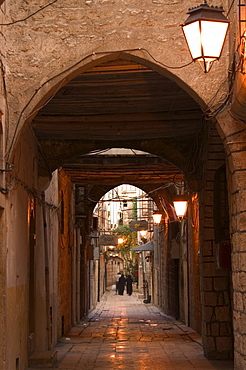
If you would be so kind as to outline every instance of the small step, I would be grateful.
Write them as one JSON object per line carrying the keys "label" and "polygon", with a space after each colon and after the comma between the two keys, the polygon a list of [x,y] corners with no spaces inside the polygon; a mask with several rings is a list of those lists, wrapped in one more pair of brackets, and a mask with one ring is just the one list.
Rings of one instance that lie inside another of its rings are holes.
{"label": "small step", "polygon": [[51,368],[55,366],[57,362],[57,351],[46,351],[44,352],[38,352],[33,354],[29,359],[29,367],[42,368],[46,367]]}

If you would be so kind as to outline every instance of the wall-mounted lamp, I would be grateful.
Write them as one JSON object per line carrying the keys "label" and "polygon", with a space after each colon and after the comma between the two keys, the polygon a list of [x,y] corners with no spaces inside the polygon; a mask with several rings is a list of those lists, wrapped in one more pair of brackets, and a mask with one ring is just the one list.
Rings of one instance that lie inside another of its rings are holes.
{"label": "wall-mounted lamp", "polygon": [[152,215],[154,223],[155,224],[159,225],[161,221],[162,215],[162,213],[158,211],[154,211],[154,213]]}
{"label": "wall-mounted lamp", "polygon": [[200,65],[205,73],[209,72],[213,62],[220,58],[230,21],[222,14],[225,10],[221,7],[217,7],[209,6],[206,1],[197,7],[189,9],[187,13],[189,16],[182,26],[183,32],[191,54],[193,61],[197,61]]}
{"label": "wall-mounted lamp", "polygon": [[180,221],[182,220],[186,213],[188,204],[188,201],[186,200],[184,195],[177,195],[173,200],[173,202],[176,214]]}

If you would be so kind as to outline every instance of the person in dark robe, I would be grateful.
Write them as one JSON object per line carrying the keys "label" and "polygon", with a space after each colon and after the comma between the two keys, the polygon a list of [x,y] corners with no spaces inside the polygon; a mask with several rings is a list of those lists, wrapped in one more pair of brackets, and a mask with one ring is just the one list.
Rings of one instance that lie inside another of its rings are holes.
{"label": "person in dark robe", "polygon": [[127,275],[129,276],[126,278],[126,283],[127,293],[128,295],[132,295],[132,283],[133,281],[131,275]]}
{"label": "person in dark robe", "polygon": [[119,279],[121,275],[121,274],[119,271],[116,276],[116,294],[118,294],[118,291]]}
{"label": "person in dark robe", "polygon": [[118,286],[118,293],[119,295],[123,295],[124,294],[125,280],[124,274],[123,273],[119,279]]}

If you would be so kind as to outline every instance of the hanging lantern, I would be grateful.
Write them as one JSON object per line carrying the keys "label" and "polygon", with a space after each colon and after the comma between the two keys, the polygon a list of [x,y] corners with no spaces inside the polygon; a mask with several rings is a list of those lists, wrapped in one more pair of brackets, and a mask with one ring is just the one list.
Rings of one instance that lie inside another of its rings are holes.
{"label": "hanging lantern", "polygon": [[182,220],[186,213],[188,204],[188,201],[186,200],[184,195],[179,195],[174,198],[173,202],[176,214],[179,219]]}
{"label": "hanging lantern", "polygon": [[222,14],[225,10],[221,7],[217,7],[209,6],[206,1],[199,6],[191,9],[187,13],[189,16],[182,26],[185,38],[189,48],[193,61],[197,61],[200,65],[205,73],[209,72],[213,62],[220,58],[230,21]]}
{"label": "hanging lantern", "polygon": [[140,236],[143,238],[145,238],[147,234],[147,230],[140,230]]}
{"label": "hanging lantern", "polygon": [[152,215],[154,223],[154,224],[158,224],[156,225],[160,224],[162,216],[162,213],[158,211],[154,211],[154,213]]}

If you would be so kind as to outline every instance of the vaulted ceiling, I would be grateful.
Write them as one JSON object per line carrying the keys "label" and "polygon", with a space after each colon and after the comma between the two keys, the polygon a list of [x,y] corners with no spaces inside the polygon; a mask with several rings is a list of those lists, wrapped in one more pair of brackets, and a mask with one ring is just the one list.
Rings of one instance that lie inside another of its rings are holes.
{"label": "vaulted ceiling", "polygon": [[[203,124],[203,114],[199,106],[192,97],[173,81],[145,66],[128,61],[119,60],[106,63],[93,68],[71,80],[67,85],[61,88],[39,112],[31,124],[42,149],[40,157],[40,172],[51,171],[62,166],[76,184],[102,184],[115,186],[123,182],[142,184],[163,184],[182,179],[183,174],[187,177],[194,175],[200,148],[200,140]],[[129,148],[134,150],[129,154],[125,155],[103,155],[103,151],[109,148]],[[136,150],[142,151],[136,155]]]}

